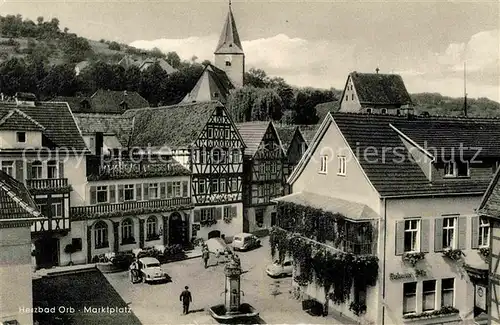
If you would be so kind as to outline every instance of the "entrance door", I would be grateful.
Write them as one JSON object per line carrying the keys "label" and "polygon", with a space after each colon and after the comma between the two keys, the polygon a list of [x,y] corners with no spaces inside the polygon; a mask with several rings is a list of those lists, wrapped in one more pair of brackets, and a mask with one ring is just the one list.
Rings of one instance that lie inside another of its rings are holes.
{"label": "entrance door", "polygon": [[276,214],[277,216],[276,212],[272,212],[271,215],[271,226],[275,226],[276,224]]}
{"label": "entrance door", "polygon": [[35,247],[37,252],[36,259],[37,268],[49,268],[58,265],[58,252],[59,240],[56,238],[46,237],[40,239],[35,242]]}
{"label": "entrance door", "polygon": [[185,243],[186,237],[187,237],[185,233],[187,228],[186,228],[185,224],[182,219],[181,215],[177,212],[175,212],[170,215],[169,220],[169,245],[173,245],[177,244],[184,245]]}

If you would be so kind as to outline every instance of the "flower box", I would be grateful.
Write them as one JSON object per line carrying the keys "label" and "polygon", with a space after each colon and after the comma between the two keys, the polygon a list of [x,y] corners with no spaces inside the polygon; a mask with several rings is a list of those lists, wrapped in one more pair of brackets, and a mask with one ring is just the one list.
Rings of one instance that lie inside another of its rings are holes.
{"label": "flower box", "polygon": [[402,256],[403,262],[404,262],[411,265],[413,267],[415,267],[417,263],[425,258],[425,253],[423,252],[417,252],[413,253],[404,253]]}

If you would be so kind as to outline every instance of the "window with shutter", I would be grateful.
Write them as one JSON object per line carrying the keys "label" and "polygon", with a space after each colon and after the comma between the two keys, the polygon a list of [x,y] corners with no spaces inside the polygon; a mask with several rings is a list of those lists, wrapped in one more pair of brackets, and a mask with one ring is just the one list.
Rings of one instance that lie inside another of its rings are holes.
{"label": "window with shutter", "polygon": [[124,186],[122,185],[118,185],[118,202],[123,202],[124,200]]}
{"label": "window with shutter", "polygon": [[[32,179],[31,168],[31,162],[27,162],[26,166],[27,166],[26,173],[27,175],[26,174],[26,179]],[[16,176],[17,178],[17,173]],[[17,162],[16,163],[17,165]]]}
{"label": "window with shutter", "polygon": [[183,181],[182,184],[182,195],[183,197],[187,197],[189,196],[188,185],[188,181]]}
{"label": "window with shutter", "polygon": [[93,205],[97,203],[97,193],[96,186],[91,186],[90,189],[90,204]]}
{"label": "window with shutter", "polygon": [[439,252],[443,251],[443,219],[441,218],[436,218],[435,220],[434,239],[434,250],[435,252]]}
{"label": "window with shutter", "polygon": [[232,218],[236,218],[237,216],[237,208],[236,206],[232,206],[231,208],[231,212]]}
{"label": "window with shutter", "polygon": [[[142,199],[142,184],[136,184],[136,199],[137,201],[141,201]],[[128,197],[127,200],[129,200]]]}
{"label": "window with shutter", "polygon": [[472,221],[471,237],[472,241],[471,244],[471,248],[476,249],[479,247],[479,217],[477,216],[473,216],[471,221]]}
{"label": "window with shutter", "polygon": [[58,177],[60,178],[64,178],[64,163],[65,162],[61,161],[59,163]]}
{"label": "window with shutter", "polygon": [[109,188],[109,202],[111,203],[115,203],[116,201],[116,186],[114,185],[110,185]]}
{"label": "window with shutter", "polygon": [[167,182],[167,198],[172,198],[173,194],[173,189],[172,182]]}
{"label": "window with shutter", "polygon": [[421,252],[428,253],[430,250],[430,246],[429,242],[430,238],[430,220],[426,219],[422,219],[424,220],[421,220],[421,233],[420,250]]}
{"label": "window with shutter", "polygon": [[458,220],[458,248],[462,250],[466,249],[466,244],[467,224],[467,218],[465,217],[459,217]]}
{"label": "window with shutter", "polygon": [[396,224],[396,240],[395,247],[396,255],[402,255],[404,252],[404,237],[405,231],[404,225],[405,221],[397,221]]}
{"label": "window with shutter", "polygon": [[166,184],[164,183],[160,183],[160,193],[161,199],[165,199],[166,195]]}
{"label": "window with shutter", "polygon": [[216,208],[215,219],[215,220],[219,220],[222,219],[222,209],[223,208],[220,207]]}
{"label": "window with shutter", "polygon": [[24,161],[22,160],[17,160],[15,163],[16,173],[15,171],[16,180],[17,180],[24,183]]}
{"label": "window with shutter", "polygon": [[201,214],[200,210],[194,210],[194,222],[197,223],[201,222]]}
{"label": "window with shutter", "polygon": [[144,183],[143,190],[143,200],[149,200],[149,185],[147,182],[145,185]]}

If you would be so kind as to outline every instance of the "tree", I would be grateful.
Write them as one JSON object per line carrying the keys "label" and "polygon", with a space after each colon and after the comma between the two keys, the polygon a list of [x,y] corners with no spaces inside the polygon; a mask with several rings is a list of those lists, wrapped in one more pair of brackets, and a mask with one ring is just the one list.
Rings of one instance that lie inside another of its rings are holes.
{"label": "tree", "polygon": [[177,69],[180,68],[181,64],[181,60],[177,53],[175,52],[168,52],[166,55],[166,60],[172,67]]}
{"label": "tree", "polygon": [[51,98],[55,96],[72,96],[76,93],[78,85],[77,80],[75,75],[74,66],[71,64],[63,64],[61,65],[57,65],[50,68],[45,78],[41,79],[39,86],[40,90],[44,97]]}
{"label": "tree", "polygon": [[37,23],[38,25],[42,25],[44,22],[44,17],[42,16],[38,16],[37,19]]}
{"label": "tree", "polygon": [[17,92],[29,92],[36,93],[36,85],[37,81],[35,76],[28,68],[23,59],[13,58],[0,64],[0,92],[1,92],[7,95],[13,95]]}
{"label": "tree", "polygon": [[147,99],[152,106],[156,106],[163,103],[163,100],[165,96],[165,85],[168,78],[167,72],[162,69],[157,62],[142,72],[141,76],[141,80],[140,84],[139,91],[142,96]]}
{"label": "tree", "polygon": [[266,73],[264,70],[260,69],[251,68],[248,72],[244,74],[244,84],[250,86],[252,86],[258,88],[263,88],[268,86],[268,78]]}
{"label": "tree", "polygon": [[269,89],[257,89],[256,93],[256,97],[253,103],[251,111],[251,121],[257,121],[280,120],[283,114],[283,103],[281,99],[276,90],[268,88]]}
{"label": "tree", "polygon": [[114,41],[112,41],[108,46],[109,49],[111,50],[120,51],[121,49],[121,48],[120,44]]}
{"label": "tree", "polygon": [[204,66],[210,65],[211,63],[211,61],[209,60],[204,60],[201,64]]}
{"label": "tree", "polygon": [[298,90],[296,96],[295,100],[294,115],[294,123],[299,124],[314,124],[318,122],[318,117],[315,109],[316,105],[322,103],[336,100],[335,96],[331,90],[323,90],[311,88],[303,88]]}
{"label": "tree", "polygon": [[244,122],[251,121],[252,115],[252,108],[257,97],[257,88],[252,86],[245,86],[231,92],[227,100],[226,106],[232,118],[236,122]]}
{"label": "tree", "polygon": [[73,34],[68,34],[64,38],[62,44],[62,48],[66,61],[71,63],[75,63],[83,60],[87,57],[91,55],[93,51],[89,43],[86,38],[78,37]]}
{"label": "tree", "polygon": [[125,86],[127,90],[132,91],[138,91],[140,87],[141,79],[141,73],[140,69],[136,66],[132,66],[125,70]]}
{"label": "tree", "polygon": [[164,54],[159,48],[156,47],[152,49],[149,54],[153,57],[156,58],[166,58],[165,52]]}
{"label": "tree", "polygon": [[84,70],[82,72],[78,77],[80,88],[84,92],[89,94],[94,92],[98,89],[123,90],[125,86],[126,82],[125,72],[122,66],[112,65],[99,61],[92,64]]}

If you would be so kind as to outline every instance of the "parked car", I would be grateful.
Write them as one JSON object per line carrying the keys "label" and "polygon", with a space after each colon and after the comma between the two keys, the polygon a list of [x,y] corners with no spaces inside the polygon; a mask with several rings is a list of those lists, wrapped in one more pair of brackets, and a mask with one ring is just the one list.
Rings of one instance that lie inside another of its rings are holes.
{"label": "parked car", "polygon": [[230,252],[230,248],[229,247],[222,238],[212,238],[207,240],[205,243],[207,245],[209,252],[214,254],[217,255],[221,255],[228,251]]}
{"label": "parked car", "polygon": [[167,280],[168,276],[161,268],[160,262],[156,258],[150,257],[139,258],[138,264],[139,270],[141,274],[143,282],[150,282],[163,281]]}
{"label": "parked car", "polygon": [[278,261],[277,261],[272,264],[271,264],[266,267],[266,273],[271,277],[277,277],[292,276],[293,268],[293,264],[291,260],[285,260],[282,266]]}
{"label": "parked car", "polygon": [[236,235],[233,238],[232,246],[235,251],[243,251],[262,246],[259,238],[252,234],[246,233],[241,233]]}

